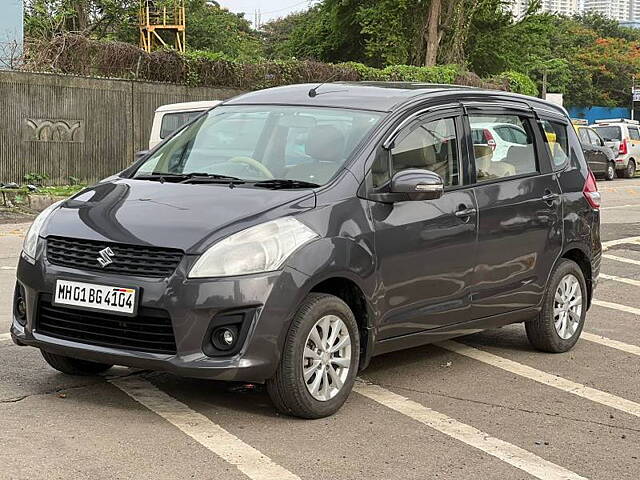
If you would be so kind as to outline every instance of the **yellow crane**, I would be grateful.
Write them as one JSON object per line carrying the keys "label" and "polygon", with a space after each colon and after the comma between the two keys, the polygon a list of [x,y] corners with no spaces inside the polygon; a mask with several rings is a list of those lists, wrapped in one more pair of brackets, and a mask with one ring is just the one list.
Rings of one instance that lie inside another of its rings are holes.
{"label": "yellow crane", "polygon": [[155,49],[168,46],[171,46],[180,52],[185,52],[185,36],[186,24],[184,0],[140,0],[139,16],[140,47],[150,54]]}

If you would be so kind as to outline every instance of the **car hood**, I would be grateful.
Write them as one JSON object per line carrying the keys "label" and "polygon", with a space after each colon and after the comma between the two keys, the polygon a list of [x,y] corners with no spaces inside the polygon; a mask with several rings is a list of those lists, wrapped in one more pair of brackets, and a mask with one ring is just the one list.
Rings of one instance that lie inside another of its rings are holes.
{"label": "car hood", "polygon": [[267,220],[313,208],[315,204],[315,193],[309,190],[273,190],[240,186],[233,188],[226,184],[181,184],[129,179],[117,179],[96,185],[63,202],[48,220],[42,232],[41,236],[60,236],[137,245],[149,245],[180,249],[188,253],[200,253],[212,243],[221,237]]}

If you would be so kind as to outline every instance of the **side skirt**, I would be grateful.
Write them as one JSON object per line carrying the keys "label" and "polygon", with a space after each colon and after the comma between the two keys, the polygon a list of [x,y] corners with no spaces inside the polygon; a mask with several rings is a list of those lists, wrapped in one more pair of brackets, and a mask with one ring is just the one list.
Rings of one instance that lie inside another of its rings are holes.
{"label": "side skirt", "polygon": [[509,324],[523,322],[534,318],[540,311],[540,307],[532,307],[511,312],[446,326],[382,340],[375,344],[373,352],[373,356],[441,341],[456,337],[477,333],[484,330],[501,327]]}

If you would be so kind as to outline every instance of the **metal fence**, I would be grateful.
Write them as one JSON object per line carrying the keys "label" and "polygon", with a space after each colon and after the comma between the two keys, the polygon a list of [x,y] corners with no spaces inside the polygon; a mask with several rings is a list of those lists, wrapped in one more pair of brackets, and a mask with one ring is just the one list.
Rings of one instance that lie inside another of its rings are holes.
{"label": "metal fence", "polygon": [[159,105],[187,101],[225,99],[243,92],[230,89],[189,87],[167,84],[19,72],[0,71],[0,182],[21,181],[27,173],[47,174],[52,184],[67,184],[71,176],[85,182],[91,182],[110,175],[124,168],[132,162],[136,151],[146,148],[148,141],[154,111]]}

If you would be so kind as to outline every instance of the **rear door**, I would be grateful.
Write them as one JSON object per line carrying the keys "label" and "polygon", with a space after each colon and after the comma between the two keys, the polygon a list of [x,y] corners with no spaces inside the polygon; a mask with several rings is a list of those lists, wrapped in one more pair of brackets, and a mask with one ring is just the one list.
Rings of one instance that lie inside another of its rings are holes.
{"label": "rear door", "polygon": [[605,170],[602,166],[598,150],[594,146],[589,133],[589,128],[583,127],[578,129],[578,135],[585,158],[590,169],[595,173],[604,173]]}
{"label": "rear door", "polygon": [[[472,318],[477,319],[501,314],[537,305],[541,300],[549,273],[562,248],[561,193],[556,174],[552,170],[544,145],[543,133],[532,111],[524,108],[468,107],[466,119],[472,130],[475,124],[493,122],[502,124],[508,123],[527,134],[524,144],[514,145],[504,154],[495,155],[488,149],[476,144],[472,149],[472,180],[478,207],[478,235],[477,266],[474,272],[472,299]],[[560,139],[550,134],[550,139],[556,144]]]}

